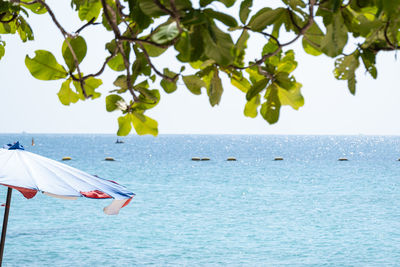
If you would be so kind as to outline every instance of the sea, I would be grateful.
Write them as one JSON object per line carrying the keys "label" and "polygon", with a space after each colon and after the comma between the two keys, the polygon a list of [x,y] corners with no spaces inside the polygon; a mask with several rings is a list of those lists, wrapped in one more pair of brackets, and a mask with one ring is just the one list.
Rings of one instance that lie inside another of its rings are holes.
{"label": "sea", "polygon": [[[400,266],[400,136],[365,136],[253,135],[186,135],[132,136],[120,138],[124,143],[116,144],[116,135],[80,134],[0,134],[0,145],[20,141],[27,150],[61,162],[63,157],[72,157],[63,163],[122,184],[136,194],[135,198],[115,216],[104,215],[102,209],[112,201],[81,198],[74,200],[61,200],[38,193],[34,199],[26,199],[17,191],[13,191],[3,262],[3,266]],[[0,187],[0,203],[5,203],[6,187]],[[193,157],[210,159],[194,162]],[[105,157],[112,157],[116,161],[105,161]],[[230,156],[237,161],[226,161]],[[5,207],[0,207],[1,216]]]}

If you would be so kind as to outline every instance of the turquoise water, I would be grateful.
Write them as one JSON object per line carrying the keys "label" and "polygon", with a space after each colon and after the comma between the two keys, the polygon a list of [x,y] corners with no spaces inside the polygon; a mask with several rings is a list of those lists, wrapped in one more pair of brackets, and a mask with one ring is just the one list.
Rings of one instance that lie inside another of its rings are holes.
{"label": "turquoise water", "polygon": [[[156,138],[131,136],[123,139],[125,144],[115,144],[116,137],[111,135],[9,135],[1,134],[0,144],[20,140],[29,151],[58,160],[66,156],[73,157],[67,164],[97,175],[117,181],[136,193],[135,199],[116,216],[104,216],[102,210],[111,200],[94,200],[81,198],[74,201],[56,199],[39,194],[34,199],[26,200],[18,191],[13,193],[3,266],[127,266],[144,265],[167,266],[268,266],[283,265],[370,266],[395,265],[400,262],[400,174],[400,137],[364,136],[242,136],[162,135]],[[210,157],[210,161],[192,162],[191,157]],[[5,201],[6,187],[0,190],[0,200]],[[104,157],[115,157],[115,162],[104,161]],[[226,162],[227,157],[236,157],[238,161]],[[341,157],[346,157],[350,161],[337,161]],[[30,146],[32,136],[37,146]],[[279,155],[284,161],[273,161]]]}

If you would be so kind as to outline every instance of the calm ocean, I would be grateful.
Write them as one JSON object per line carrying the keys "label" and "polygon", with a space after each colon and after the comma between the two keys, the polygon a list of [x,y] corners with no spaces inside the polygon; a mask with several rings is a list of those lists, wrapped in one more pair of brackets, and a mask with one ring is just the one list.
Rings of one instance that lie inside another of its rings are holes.
{"label": "calm ocean", "polygon": [[[64,163],[105,178],[115,180],[131,189],[136,195],[131,204],[121,210],[119,216],[107,216],[101,211],[111,200],[94,200],[82,198],[74,201],[56,199],[39,194],[33,199],[27,200],[17,191],[13,192],[3,266],[268,266],[284,265],[295,266],[311,265],[318,266],[388,266],[400,264],[400,141],[400,137],[380,136],[326,136],[162,135],[156,138],[135,136],[124,138],[125,144],[115,144],[115,135],[62,135],[0,134],[0,145],[20,140],[27,150],[59,161],[67,155],[73,159]],[[5,202],[6,187],[0,187],[0,203]],[[191,157],[209,157],[210,161],[192,161]],[[104,161],[104,157],[113,157],[116,161]],[[235,157],[238,161],[225,161],[229,157]],[[274,157],[283,157],[284,161],[274,161]],[[37,144],[31,147],[32,136]],[[344,156],[349,161],[337,161]],[[0,207],[0,221],[4,211]]]}

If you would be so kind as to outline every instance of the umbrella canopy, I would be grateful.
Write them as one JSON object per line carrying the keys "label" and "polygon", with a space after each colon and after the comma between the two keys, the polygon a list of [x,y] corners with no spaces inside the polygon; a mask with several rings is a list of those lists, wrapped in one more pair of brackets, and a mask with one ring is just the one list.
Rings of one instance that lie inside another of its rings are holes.
{"label": "umbrella canopy", "polygon": [[128,204],[135,194],[113,181],[107,180],[84,172],[69,166],[24,150],[23,146],[16,142],[14,145],[9,144],[0,149],[0,184],[4,185],[8,187],[6,204],[4,214],[0,248],[0,267],[2,263],[8,218],[12,193],[12,189],[18,190],[27,198],[33,198],[39,191],[43,193],[54,197],[72,199],[79,197],[95,198],[97,199],[112,198],[114,199],[110,205],[104,208],[105,213],[111,215],[118,214],[119,210]]}
{"label": "umbrella canopy", "polygon": [[0,147],[0,184],[4,185],[19,191],[27,198],[33,198],[38,191],[54,197],[73,199],[78,197],[97,198],[95,199],[113,198],[112,204],[103,209],[105,213],[111,215],[118,214],[120,209],[128,204],[135,194],[113,181],[107,180],[84,172],[77,169],[61,163],[27,151],[18,142],[13,145],[8,145],[1,149]]}

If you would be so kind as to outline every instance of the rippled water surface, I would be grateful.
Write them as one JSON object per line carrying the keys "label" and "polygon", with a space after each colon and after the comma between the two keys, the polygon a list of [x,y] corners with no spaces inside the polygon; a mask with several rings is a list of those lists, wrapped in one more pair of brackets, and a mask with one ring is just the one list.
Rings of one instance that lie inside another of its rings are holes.
{"label": "rippled water surface", "polygon": [[[116,137],[111,135],[9,135],[1,134],[0,145],[18,140],[24,144],[27,150],[58,160],[69,155],[73,160],[64,163],[94,174],[117,181],[136,193],[135,199],[116,216],[103,215],[102,209],[111,200],[94,200],[81,198],[75,201],[59,200],[39,194],[34,199],[26,200],[18,191],[13,193],[3,266],[126,266],[145,265],[168,266],[208,266],[213,265],[234,266],[317,265],[340,266],[371,266],[394,265],[400,263],[400,161],[400,137],[362,136],[244,136],[162,135],[156,138],[131,136],[123,139],[125,144],[115,144]],[[0,201],[5,202],[6,187],[0,189]],[[191,157],[208,157],[211,161],[192,161]],[[104,157],[115,157],[115,162],[104,161]],[[34,147],[30,146],[32,137],[36,138]],[[238,161],[225,161],[229,157],[235,157]],[[274,157],[283,157],[284,161],[274,161]],[[337,161],[344,156],[349,161]]]}

